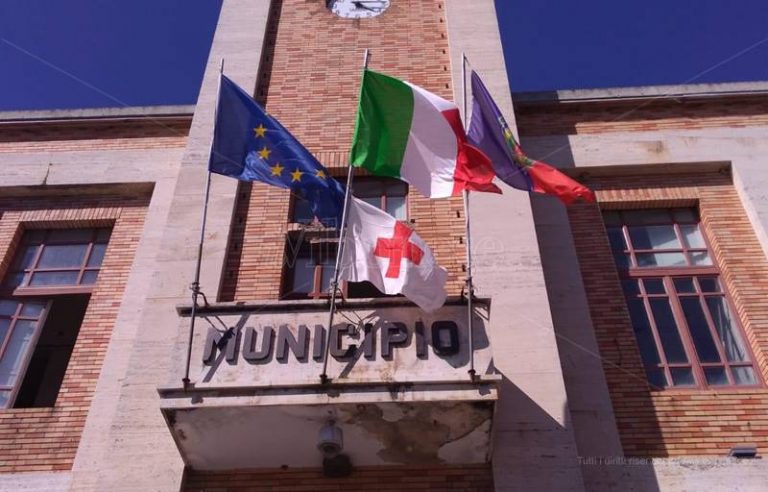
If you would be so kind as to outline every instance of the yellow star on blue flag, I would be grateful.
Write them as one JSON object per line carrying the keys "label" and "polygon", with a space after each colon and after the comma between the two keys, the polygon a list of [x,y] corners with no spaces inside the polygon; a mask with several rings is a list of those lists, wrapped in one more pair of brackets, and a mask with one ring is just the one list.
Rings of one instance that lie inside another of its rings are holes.
{"label": "yellow star on blue flag", "polygon": [[222,75],[214,140],[209,166],[209,171],[245,181],[258,181],[284,188],[288,188],[298,195],[309,201],[315,216],[326,226],[340,225],[344,198],[344,188],[296,138],[275,119],[267,114],[249,95],[228,78]]}

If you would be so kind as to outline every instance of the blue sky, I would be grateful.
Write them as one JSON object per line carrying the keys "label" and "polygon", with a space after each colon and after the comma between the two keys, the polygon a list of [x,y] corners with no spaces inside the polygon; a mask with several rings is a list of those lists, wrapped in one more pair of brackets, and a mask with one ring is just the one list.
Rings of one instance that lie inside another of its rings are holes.
{"label": "blue sky", "polygon": [[[514,91],[758,80],[768,80],[768,0],[646,0],[642,1],[592,0],[496,0],[511,86]],[[222,0],[134,0],[127,2],[100,0],[0,0],[0,110],[34,109],[194,103]]]}

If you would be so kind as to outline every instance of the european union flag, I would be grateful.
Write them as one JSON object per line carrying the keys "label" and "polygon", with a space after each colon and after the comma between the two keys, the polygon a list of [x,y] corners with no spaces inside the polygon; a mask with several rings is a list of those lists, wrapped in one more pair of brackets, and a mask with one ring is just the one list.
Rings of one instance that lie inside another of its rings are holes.
{"label": "european union flag", "polygon": [[333,227],[340,225],[344,199],[344,189],[340,183],[330,176],[326,168],[275,119],[270,116],[245,92],[228,78],[222,75],[214,140],[209,165],[209,171],[245,181],[259,181],[276,186],[289,189],[310,202],[314,214],[324,225]]}

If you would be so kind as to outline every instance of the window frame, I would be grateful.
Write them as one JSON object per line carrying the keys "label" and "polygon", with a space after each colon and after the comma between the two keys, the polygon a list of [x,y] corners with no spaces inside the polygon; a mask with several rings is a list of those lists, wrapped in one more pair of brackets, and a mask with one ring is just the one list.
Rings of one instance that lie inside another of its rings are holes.
{"label": "window frame", "polygon": [[[53,301],[48,300],[38,316],[35,320],[37,323],[29,343],[26,348],[18,368],[18,375],[12,386],[0,386],[0,391],[10,391],[9,397],[4,407],[0,405],[0,411],[13,409],[15,405],[16,399],[26,376],[27,370],[46,322],[49,311],[50,312]],[[18,303],[15,311],[13,315],[9,316],[11,320],[7,331],[3,340],[0,341],[0,361],[4,356],[16,325],[19,320],[31,320],[30,317],[21,316],[21,311],[28,300],[2,296],[0,299],[5,299],[12,300]]]}
{"label": "window frame", "polygon": [[[359,197],[354,184],[363,184],[367,185],[379,183],[381,189],[380,198],[380,205],[376,207],[386,212],[388,200],[388,196],[400,196],[392,194],[388,195],[387,191],[389,187],[401,186],[405,189],[403,194],[405,209],[405,217],[401,219],[395,219],[408,223],[410,216],[410,188],[407,182],[393,178],[370,176],[361,176],[354,179],[352,188],[353,196],[360,199],[371,198],[375,198],[375,195],[371,193],[366,193],[367,196]],[[292,192],[289,208],[288,219],[289,223],[301,224],[305,226],[316,226],[320,224],[315,216],[310,221],[298,220],[296,216],[298,204],[302,198]],[[327,228],[330,229],[338,229],[336,228]]]}
{"label": "window frame", "polygon": [[[92,293],[98,279],[98,275],[102,268],[103,261],[96,267],[88,267],[95,244],[102,244],[107,247],[111,238],[112,228],[108,227],[74,227],[72,228],[61,228],[29,229],[23,232],[23,236],[16,249],[13,260],[0,285],[0,295],[4,296],[21,297],[46,296],[68,294],[88,294]],[[51,245],[81,245],[86,244],[86,250],[79,268],[56,267],[52,268],[38,268],[39,263],[46,246]],[[22,273],[25,280],[30,281],[37,272],[77,272],[77,283],[73,284],[47,285],[43,286],[23,285],[12,287],[5,285],[5,281],[9,276]],[[50,240],[51,233],[55,231],[76,229],[90,230],[90,239],[85,243],[81,240]],[[17,269],[18,256],[27,246],[36,246],[37,250],[29,267]],[[92,284],[81,284],[86,272],[96,272],[97,278]],[[42,231],[43,236],[38,240],[25,240],[25,235],[36,231]],[[106,234],[101,233],[108,230]]]}
{"label": "window frame", "polygon": [[[655,390],[669,391],[754,389],[764,387],[763,377],[756,363],[756,357],[740,321],[730,294],[722,279],[722,274],[714,256],[710,241],[704,229],[697,209],[688,207],[655,208],[605,211],[618,215],[620,224],[609,224],[604,220],[607,236],[609,229],[620,227],[625,247],[621,253],[628,256],[629,261],[627,267],[619,266],[614,255],[619,252],[610,245],[617,271],[622,284],[627,280],[635,280],[638,291],[633,297],[642,301],[659,360],[657,365],[647,365],[641,354],[641,360],[644,370],[662,369],[668,385],[660,388],[646,378],[650,387]],[[654,298],[664,298],[668,300],[677,332],[689,363],[669,363],[650,302]],[[731,316],[731,329],[741,336],[747,361],[729,361],[706,301],[707,297],[721,297]],[[706,322],[709,334],[720,358],[720,362],[703,362],[700,358],[680,298],[697,298]],[[672,225],[681,248],[635,249],[629,232],[630,226]],[[671,266],[639,266],[635,255],[639,253],[682,252],[687,265]],[[651,221],[640,224],[629,224],[623,218],[623,212],[666,210],[670,221]],[[704,247],[688,247],[679,225],[697,225]],[[676,368],[690,368],[694,379],[694,385],[674,385],[671,370]],[[733,367],[751,367],[756,384],[736,384],[732,371]],[[708,383],[704,369],[711,367],[723,368],[729,384],[716,385]],[[673,281],[681,278],[693,278],[695,293],[679,293]],[[698,279],[702,277],[716,278],[721,291],[704,293]],[[663,283],[665,293],[650,294],[646,292],[645,281],[651,279],[660,279]],[[712,265],[693,265],[691,252],[707,252]],[[693,211],[697,220],[689,221],[676,220],[674,211],[687,209]],[[622,295],[629,311],[629,296],[622,287]],[[633,335],[639,351],[640,345],[633,328]]]}

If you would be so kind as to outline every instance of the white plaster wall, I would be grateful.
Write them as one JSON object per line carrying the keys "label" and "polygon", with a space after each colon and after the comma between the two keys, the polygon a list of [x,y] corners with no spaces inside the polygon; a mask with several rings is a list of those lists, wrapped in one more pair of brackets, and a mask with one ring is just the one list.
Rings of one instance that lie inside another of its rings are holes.
{"label": "white plaster wall", "polygon": [[[660,172],[678,165],[706,162],[731,162],[734,183],[764,251],[768,252],[766,229],[768,222],[768,172],[764,171],[768,152],[768,127],[654,131],[629,133],[624,132],[562,136],[528,137],[522,143],[528,154],[562,168],[587,168],[597,166],[629,166],[643,164],[666,164],[668,168],[660,167]],[[568,221],[564,207],[548,197],[536,197],[534,203],[538,238],[552,302],[552,315],[556,322],[564,373],[567,382],[579,453],[584,458],[592,456],[618,456],[622,454],[611,403],[602,369]],[[704,487],[715,490],[765,490],[767,470],[761,463],[726,460],[707,466],[691,466],[672,460],[655,460],[654,466],[602,466],[586,465],[582,467],[586,487],[590,490],[694,490]]]}
{"label": "white plaster wall", "polygon": [[[494,424],[493,465],[496,490],[583,490],[565,388],[537,241],[529,195],[502,185],[505,194],[472,193],[470,210],[474,263],[474,281],[478,295],[492,298],[490,333],[495,365],[503,376]],[[514,116],[493,0],[472,1],[448,0],[446,4],[447,21],[455,99],[461,102],[461,53],[465,52],[474,70],[478,71],[514,131]]]}

